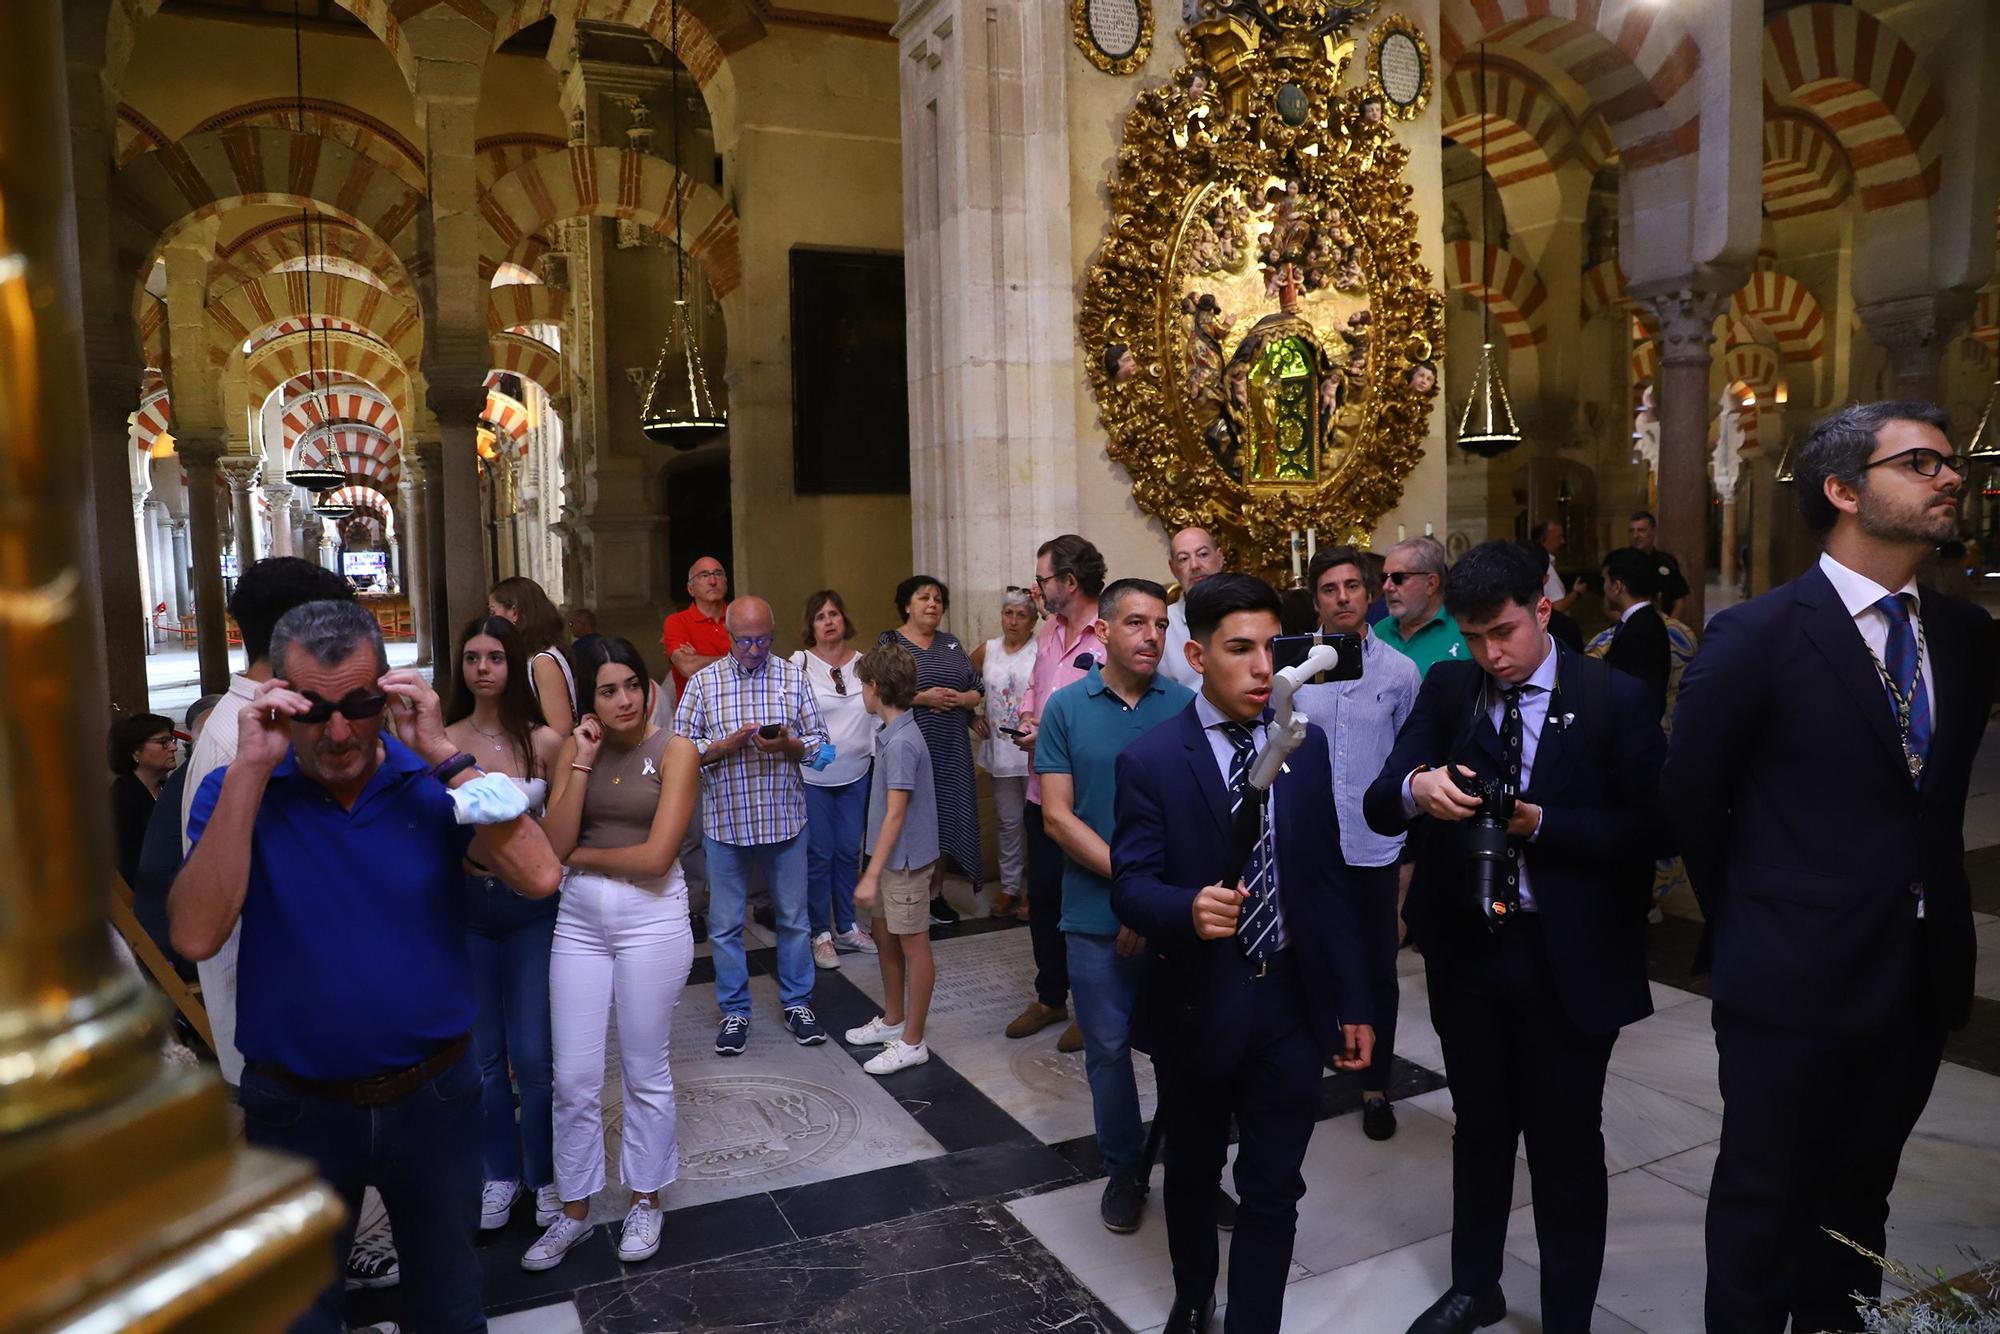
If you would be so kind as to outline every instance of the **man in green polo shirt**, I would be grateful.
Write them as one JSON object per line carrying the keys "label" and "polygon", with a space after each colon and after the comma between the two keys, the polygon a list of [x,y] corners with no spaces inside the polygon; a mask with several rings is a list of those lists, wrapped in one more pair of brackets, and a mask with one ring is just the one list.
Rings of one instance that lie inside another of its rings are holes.
{"label": "man in green polo shirt", "polygon": [[1384,643],[1412,659],[1422,676],[1438,661],[1469,661],[1469,651],[1456,623],[1443,606],[1443,586],[1448,563],[1444,548],[1432,538],[1418,537],[1396,543],[1385,552],[1383,597],[1390,614],[1371,627]]}
{"label": "man in green polo shirt", "polygon": [[1114,1232],[1129,1233],[1138,1228],[1147,1191],[1144,1162],[1145,1139],[1130,1043],[1135,1009],[1145,966],[1144,940],[1116,920],[1111,908],[1110,840],[1115,829],[1116,760],[1130,742],[1188,707],[1193,694],[1158,670],[1169,626],[1164,590],[1152,581],[1124,578],[1106,587],[1099,600],[1096,634],[1107,650],[1104,662],[1052,695],[1042,710],[1035,754],[1047,832],[1064,853],[1062,916],[1076,1019],[1081,1032],[1097,1137],[1108,1178],[1099,1208],[1103,1223]]}

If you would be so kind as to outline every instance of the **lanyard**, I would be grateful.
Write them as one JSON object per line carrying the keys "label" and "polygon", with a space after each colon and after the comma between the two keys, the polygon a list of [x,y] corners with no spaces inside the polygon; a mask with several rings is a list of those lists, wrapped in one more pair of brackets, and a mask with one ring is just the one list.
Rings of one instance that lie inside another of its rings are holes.
{"label": "lanyard", "polygon": [[1911,617],[1911,622],[1915,631],[1917,655],[1911,688],[1907,695],[1898,687],[1880,655],[1864,640],[1872,661],[1895,709],[1900,744],[1913,782],[1920,782],[1925,763],[1925,756],[1914,748],[1912,742],[1912,717],[1915,698],[1924,688],[1923,664],[1925,653],[1925,639],[1920,617]]}

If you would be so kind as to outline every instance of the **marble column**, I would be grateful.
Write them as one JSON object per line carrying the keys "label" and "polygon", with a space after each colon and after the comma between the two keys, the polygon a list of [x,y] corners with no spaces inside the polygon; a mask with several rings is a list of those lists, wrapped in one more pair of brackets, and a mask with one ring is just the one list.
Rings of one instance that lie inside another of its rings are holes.
{"label": "marble column", "polygon": [[255,458],[244,455],[227,454],[218,461],[217,468],[228,485],[231,494],[235,535],[234,543],[239,578],[257,558],[255,492],[261,473],[261,464]]}
{"label": "marble column", "polygon": [[153,488],[150,476],[150,461],[136,454],[132,472],[131,505],[131,529],[134,540],[134,561],[139,584],[139,608],[141,645],[148,654],[153,650],[152,611],[157,595],[158,577],[150,559],[151,551],[147,537],[148,509]]}
{"label": "marble column", "polygon": [[264,485],[263,491],[270,513],[271,547],[269,554],[275,556],[291,556],[294,550],[292,509],[294,501],[294,489],[288,482]]}
{"label": "marble column", "polygon": [[[422,565],[426,574],[431,653],[434,675],[453,660],[450,633],[452,611],[446,579],[446,536],[443,523],[442,442],[434,440],[418,440],[415,451],[421,496],[419,527],[423,535]],[[468,564],[477,559],[480,548],[475,529],[473,549],[464,559]],[[470,610],[466,614],[468,620],[478,610]],[[476,503],[476,483],[472,489]]]}
{"label": "marble column", "polygon": [[[145,528],[147,555],[153,575],[152,603],[156,607],[164,604],[166,612],[157,624],[175,625],[180,614],[170,530],[171,517],[163,502],[156,496],[148,501]],[[170,639],[170,646],[178,647],[178,639]]]}
{"label": "marble column", "polygon": [[1659,545],[1677,556],[1691,593],[1676,609],[1677,617],[1699,632],[1704,620],[1705,588],[1708,576],[1707,533],[1710,488],[1708,429],[1712,399],[1709,389],[1715,321],[1727,307],[1728,293],[1688,285],[1640,295],[1656,314],[1660,325],[1660,366],[1658,378],[1657,410],[1661,426],[1658,477]]}
{"label": "marble column", "polygon": [[230,671],[226,627],[226,605],[221,566],[221,516],[218,501],[218,465],[223,453],[220,436],[204,438],[183,435],[176,443],[188,484],[188,526],[192,557],[192,593],[196,617],[196,645],[202,694],[226,691]]}
{"label": "marble column", "polygon": [[1870,338],[1887,353],[1898,398],[1934,403],[1938,399],[1943,352],[1952,334],[1971,311],[1972,298],[1949,292],[1872,302],[1855,308]]}
{"label": "marble column", "polygon": [[178,618],[186,618],[194,613],[192,573],[194,556],[191,534],[191,521],[188,515],[171,518],[169,539],[175,592],[175,613]]}
{"label": "marble column", "polygon": [[429,665],[432,661],[429,576],[422,465],[415,450],[404,454],[403,475],[399,483],[400,521],[398,527],[399,568],[410,607],[412,631],[416,641],[417,666]]}

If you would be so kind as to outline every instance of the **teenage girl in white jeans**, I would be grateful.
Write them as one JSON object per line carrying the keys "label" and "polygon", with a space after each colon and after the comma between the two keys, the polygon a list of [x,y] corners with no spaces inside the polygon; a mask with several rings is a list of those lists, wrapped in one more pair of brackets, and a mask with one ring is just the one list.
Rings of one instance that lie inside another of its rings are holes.
{"label": "teenage girl in white jeans", "polygon": [[590,1233],[589,1199],[606,1185],[602,1106],[609,1010],[616,997],[624,1109],[620,1176],[633,1194],[617,1248],[620,1260],[636,1263],[657,1253],[662,1228],[658,1192],[676,1179],[678,1162],[674,1096],[668,1054],[673,1011],[690,972],[693,946],[685,886],[677,856],[696,799],[699,761],[691,743],[651,723],[650,681],[637,650],[624,639],[608,637],[591,645],[578,676],[588,684],[581,721],[558,757],[544,830],[567,868],[551,954],[550,989],[554,1050],[555,1177],[564,1210],[521,1259],[526,1270],[549,1270]]}

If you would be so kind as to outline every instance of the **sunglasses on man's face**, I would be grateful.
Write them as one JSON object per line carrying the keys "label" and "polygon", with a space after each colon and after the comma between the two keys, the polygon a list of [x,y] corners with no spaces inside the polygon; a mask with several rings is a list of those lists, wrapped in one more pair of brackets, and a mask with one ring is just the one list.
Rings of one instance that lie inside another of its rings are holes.
{"label": "sunglasses on man's face", "polygon": [[1399,587],[1407,580],[1417,578],[1425,577],[1424,572],[1412,571],[1387,572],[1384,576],[1386,581]]}
{"label": "sunglasses on man's face", "polygon": [[293,722],[315,725],[326,723],[336,711],[350,721],[359,721],[375,718],[383,712],[389,702],[389,695],[385,692],[372,693],[357,689],[337,701],[328,701],[310,692],[302,692],[311,706],[307,711],[293,716]]}

